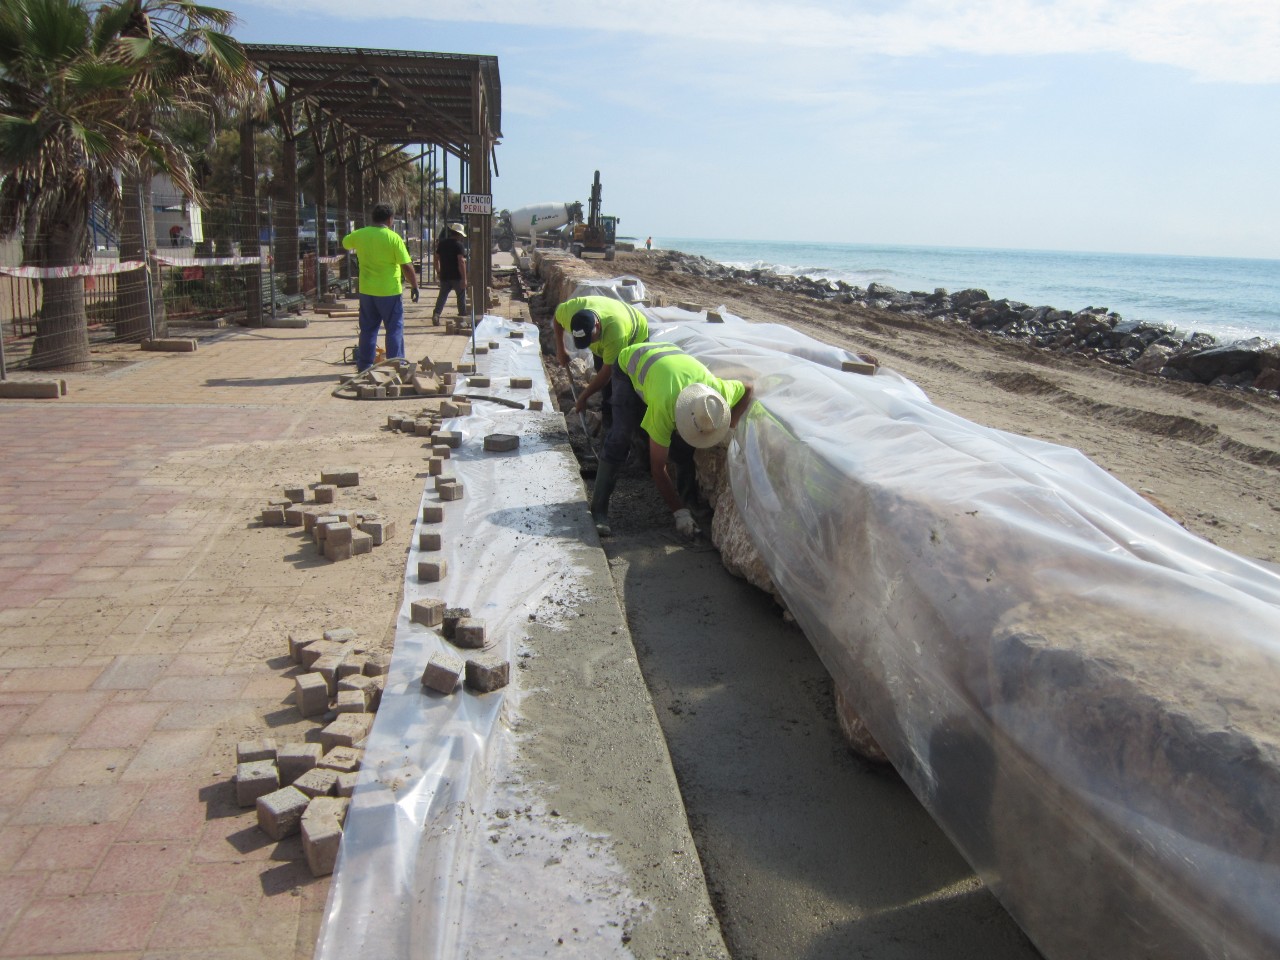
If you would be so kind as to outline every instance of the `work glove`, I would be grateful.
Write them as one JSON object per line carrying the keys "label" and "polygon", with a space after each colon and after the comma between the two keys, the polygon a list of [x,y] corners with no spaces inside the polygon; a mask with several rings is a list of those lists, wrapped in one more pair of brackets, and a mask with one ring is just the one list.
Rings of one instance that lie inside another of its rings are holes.
{"label": "work glove", "polygon": [[693,539],[699,531],[689,508],[682,508],[673,513],[677,533],[682,537],[686,539]]}
{"label": "work glove", "polygon": [[416,286],[410,288],[411,301],[415,304],[419,302],[419,290]]}

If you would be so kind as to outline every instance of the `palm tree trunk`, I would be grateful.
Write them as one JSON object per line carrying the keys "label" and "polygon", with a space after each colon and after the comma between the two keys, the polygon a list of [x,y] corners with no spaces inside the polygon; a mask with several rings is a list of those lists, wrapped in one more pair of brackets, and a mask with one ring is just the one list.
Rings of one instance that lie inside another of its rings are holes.
{"label": "palm tree trunk", "polygon": [[[78,369],[89,363],[90,359],[83,277],[46,278],[41,282],[42,302],[30,364],[35,369],[63,368]],[[42,233],[46,239],[39,265],[49,267],[80,265],[86,247],[88,230],[88,203],[71,203],[64,209],[56,211],[43,223]]]}

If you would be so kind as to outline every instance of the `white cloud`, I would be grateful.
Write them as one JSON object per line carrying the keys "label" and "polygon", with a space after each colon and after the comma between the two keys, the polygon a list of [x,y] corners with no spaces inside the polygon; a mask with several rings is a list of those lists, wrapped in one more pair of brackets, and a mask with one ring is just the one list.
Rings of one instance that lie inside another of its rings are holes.
{"label": "white cloud", "polygon": [[[502,0],[402,0],[395,13],[424,20],[518,25],[551,30],[568,29],[608,33],[620,56],[626,56],[627,36],[677,38],[715,46],[751,44],[798,48],[834,48],[857,53],[907,57],[947,51],[979,55],[1114,54],[1137,61],[1181,67],[1202,80],[1254,84],[1280,83],[1280,3],[1274,0],[943,0],[770,2],[758,0],[551,0],[522,4]],[[316,0],[313,14],[346,17],[355,15],[347,0]]]}

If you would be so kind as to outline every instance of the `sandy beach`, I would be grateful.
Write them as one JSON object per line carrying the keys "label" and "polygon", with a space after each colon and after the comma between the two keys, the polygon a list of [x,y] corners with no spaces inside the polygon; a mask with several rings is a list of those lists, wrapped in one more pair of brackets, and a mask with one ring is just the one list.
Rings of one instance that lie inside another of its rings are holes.
{"label": "sandy beach", "polygon": [[712,280],[660,267],[660,254],[620,253],[614,266],[618,274],[633,274],[666,296],[719,307],[753,322],[782,322],[825,342],[873,354],[884,364],[917,383],[937,405],[980,424],[1076,448],[1201,537],[1243,556],[1280,563],[1280,403],[1268,396],[1166,380],[1079,357],[1016,344],[960,326],[923,320],[858,305],[823,302],[731,281]]}

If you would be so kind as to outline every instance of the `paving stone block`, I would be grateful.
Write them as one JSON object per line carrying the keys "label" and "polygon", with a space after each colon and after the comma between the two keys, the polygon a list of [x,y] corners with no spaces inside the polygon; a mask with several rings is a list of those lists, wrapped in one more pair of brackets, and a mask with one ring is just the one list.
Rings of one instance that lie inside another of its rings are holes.
{"label": "paving stone block", "polygon": [[285,512],[283,508],[275,507],[269,507],[261,511],[261,522],[266,526],[283,526],[285,523]]}
{"label": "paving stone block", "polygon": [[436,441],[451,448],[458,448],[462,445],[463,436],[460,431],[439,431],[435,436]]}
{"label": "paving stone block", "polygon": [[340,679],[338,685],[338,693],[339,697],[344,692],[359,692],[363,698],[364,708],[367,712],[375,712],[380,703],[380,680],[362,674],[349,676]]}
{"label": "paving stone block", "polygon": [[360,522],[360,530],[372,537],[373,546],[380,546],[396,536],[396,521],[384,519],[365,519]]}
{"label": "paving stone block", "polygon": [[274,739],[241,740],[237,745],[237,764],[249,763],[266,760],[275,763],[278,745]]}
{"label": "paving stone block", "polygon": [[329,524],[325,536],[326,545],[349,545],[352,541],[353,529],[349,523],[345,522],[340,522]]}
{"label": "paving stone block", "polygon": [[[436,627],[442,624],[446,605],[443,599],[429,598],[422,600],[411,602],[411,622],[418,623],[428,627]],[[427,536],[426,533],[419,536]],[[433,536],[439,537],[439,533]]]}
{"label": "paving stone block", "polygon": [[312,671],[322,677],[327,685],[330,697],[336,693],[338,676],[337,671],[347,654],[345,650],[341,655],[329,655],[323,656],[316,660],[312,666]]}
{"label": "paving stone block", "polygon": [[325,483],[315,486],[313,489],[314,496],[317,503],[325,504],[334,502],[336,498],[336,485]]}
{"label": "paving stone block", "polygon": [[284,510],[284,521],[285,525],[295,527],[300,526],[304,526],[305,520],[305,516],[310,512],[304,507],[295,505]]}
{"label": "paving stone block", "polygon": [[425,523],[439,523],[443,521],[444,517],[444,512],[442,507],[438,505],[424,505],[422,509],[422,521]]}
{"label": "paving stone block", "polygon": [[481,649],[485,646],[486,638],[485,624],[483,620],[468,618],[458,619],[450,639],[456,646],[467,649]]}
{"label": "paving stone block", "polygon": [[353,747],[336,747],[325,754],[321,761],[320,766],[338,773],[346,773],[358,771],[361,765],[363,751]]}
{"label": "paving stone block", "polygon": [[347,656],[350,652],[350,644],[329,640],[316,640],[299,648],[300,658],[300,664],[307,670],[311,670],[317,660],[323,656],[333,655],[338,656]]}
{"label": "paving stone block", "polygon": [[345,678],[351,676],[362,676],[367,660],[364,655],[356,654],[352,654],[344,658],[339,666],[336,673],[339,683],[339,689],[341,689],[341,681]]}
{"label": "paving stone block", "polygon": [[459,374],[473,374],[476,370],[476,366],[474,362],[459,362],[456,366],[456,372]]}
{"label": "paving stone block", "polygon": [[544,405],[542,400],[538,399],[531,399],[528,403],[528,409],[535,412],[542,411]]}
{"label": "paving stone block", "polygon": [[366,713],[348,713],[339,715],[337,719],[321,730],[320,737],[320,745],[326,753],[338,746],[355,746],[367,737],[373,721],[373,715]]}
{"label": "paving stone block", "polygon": [[314,511],[305,511],[303,517],[303,527],[305,533],[314,533],[314,528],[320,515]]}
{"label": "paving stone block", "polygon": [[277,755],[277,764],[280,774],[280,780],[283,785],[290,784],[308,770],[315,766],[323,754],[320,744],[298,741],[285,744],[279,748]]}
{"label": "paving stone block", "polygon": [[454,369],[454,363],[451,361],[445,360],[443,361],[435,361],[433,364],[434,372],[441,375],[451,373]]}
{"label": "paving stone block", "polygon": [[330,697],[327,680],[319,673],[305,673],[295,677],[294,701],[303,717],[319,716],[327,711]]}
{"label": "paving stone block", "polygon": [[331,484],[337,487],[351,487],[359,485],[359,473],[356,468],[349,466],[331,466],[321,470],[321,484]]}
{"label": "paving stone block", "polygon": [[533,381],[531,377],[512,377],[510,381],[511,388],[516,389],[532,389]]}
{"label": "paving stone block", "polygon": [[335,514],[326,514],[318,516],[312,530],[313,538],[317,544],[322,544],[326,537],[329,526],[341,522],[340,518]]}
{"label": "paving stone block", "polygon": [[520,440],[519,435],[503,434],[491,434],[484,437],[483,450],[491,452],[510,452],[518,449]]}
{"label": "paving stone block", "polygon": [[451,418],[459,416],[459,411],[457,406],[454,402],[448,401],[442,401],[440,405],[440,413],[443,418]]}
{"label": "paving stone block", "polygon": [[373,551],[374,543],[374,538],[370,534],[358,530],[353,532],[351,544],[353,555],[359,555],[368,554]]}
{"label": "paving stone block", "polygon": [[327,539],[324,545],[324,554],[327,560],[334,562],[351,559],[354,555],[354,546],[352,542],[348,542],[339,544],[330,542]]}
{"label": "paving stone block", "polygon": [[400,427],[402,416],[401,414],[393,414],[388,416],[386,425],[389,430],[398,431]]}
{"label": "paving stone block", "polygon": [[357,631],[353,628],[347,627],[332,627],[324,630],[322,635],[325,642],[342,643],[350,643],[356,640],[358,637]]}
{"label": "paving stone block", "polygon": [[510,669],[508,660],[495,654],[481,654],[467,659],[465,667],[465,681],[468,688],[479,693],[491,692],[506,686],[509,682]]}
{"label": "paving stone block", "polygon": [[458,656],[445,652],[434,654],[428,662],[424,671],[421,682],[424,687],[443,694],[451,694],[457,687],[465,668],[464,661]]}
{"label": "paving stone block", "polygon": [[472,402],[464,400],[459,400],[456,405],[457,405],[460,416],[470,416],[472,412]]}
{"label": "paving stone block", "polygon": [[431,436],[436,430],[436,426],[435,422],[429,419],[421,419],[416,421],[414,433],[418,436]]}
{"label": "paving stone block", "polygon": [[[481,346],[477,345],[474,349],[474,355],[478,356],[485,355],[489,352],[489,347],[485,346]],[[487,386],[487,382],[485,385]]]}
{"label": "paving stone block", "polygon": [[875,364],[860,360],[843,360],[841,366],[842,372],[851,372],[866,375],[874,375],[877,369]]}
{"label": "paving stone block", "polygon": [[451,456],[451,448],[447,445],[442,443],[440,444],[434,444],[431,448],[431,456],[443,460],[448,460]]}
{"label": "paving stone block", "polygon": [[427,459],[428,475],[434,477],[438,477],[443,475],[445,463],[443,458],[433,456]]}
{"label": "paving stone block", "polygon": [[310,799],[319,796],[331,796],[336,793],[337,771],[317,766],[300,776],[291,786],[306,794]]}
{"label": "paving stone block", "polygon": [[459,622],[471,616],[470,608],[463,607],[450,607],[445,610],[442,621],[441,632],[446,639],[452,640]]}
{"label": "paving stone block", "polygon": [[317,797],[311,802],[302,818],[301,827],[303,852],[309,869],[315,878],[330,875],[334,871],[341,845],[342,825],[345,814],[345,806],[336,809],[332,804],[347,804],[346,798]]}
{"label": "paving stone block", "polygon": [[249,807],[254,805],[258,798],[278,790],[280,786],[280,775],[274,760],[263,759],[254,761],[238,763],[235,778],[235,788],[237,804],[242,807]]}
{"label": "paving stone block", "polygon": [[313,639],[304,638],[290,634],[288,640],[289,655],[295,664],[301,664],[303,661],[303,649],[312,643],[317,642]]}
{"label": "paving stone block", "polygon": [[377,652],[368,655],[364,671],[365,675],[371,677],[378,677],[385,676],[389,668],[389,656],[383,653]]}
{"label": "paving stone block", "polygon": [[293,503],[300,503],[305,501],[306,497],[306,491],[305,487],[284,487],[283,492],[284,496]]}
{"label": "paving stone block", "polygon": [[491,386],[491,378],[487,376],[470,376],[468,379],[468,386],[474,388],[487,388]]}
{"label": "paving stone block", "polygon": [[442,500],[447,501],[456,501],[462,499],[465,493],[465,486],[460,482],[453,482],[455,483],[445,485],[439,489],[439,494]]}
{"label": "paving stone block", "polygon": [[311,799],[304,793],[290,785],[256,799],[258,826],[273,840],[279,841],[300,831],[302,817]]}
{"label": "paving stone block", "polygon": [[339,774],[337,785],[337,796],[341,798],[349,798],[353,796],[359,780],[359,772],[345,772]]}
{"label": "paving stone block", "polygon": [[435,532],[424,531],[419,533],[419,551],[435,552],[442,549],[442,534]]}
{"label": "paving stone block", "polygon": [[336,696],[335,709],[338,714],[353,713],[370,713],[368,699],[363,690],[339,690]]}
{"label": "paving stone block", "polygon": [[444,486],[458,482],[457,476],[453,474],[448,474],[437,476],[434,481],[434,488],[438,493]]}
{"label": "paving stone block", "polygon": [[516,330],[509,332],[508,337],[510,339],[524,339],[524,332],[520,330]]}
{"label": "paving stone block", "polygon": [[442,559],[431,561],[418,561],[418,576],[420,581],[427,582],[437,582],[445,578],[447,574],[447,561]]}

